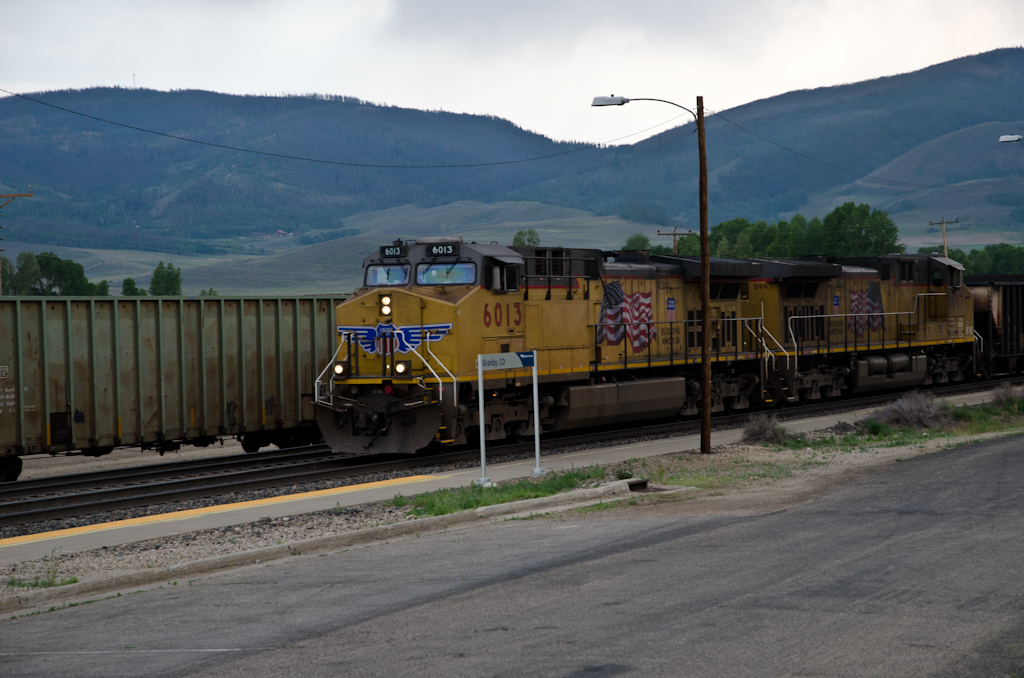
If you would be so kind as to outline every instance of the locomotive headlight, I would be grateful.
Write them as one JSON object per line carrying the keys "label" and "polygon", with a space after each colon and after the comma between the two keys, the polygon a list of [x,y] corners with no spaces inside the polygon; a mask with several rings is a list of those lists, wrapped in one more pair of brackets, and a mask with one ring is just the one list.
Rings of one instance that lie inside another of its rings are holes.
{"label": "locomotive headlight", "polygon": [[411,361],[396,361],[394,365],[394,374],[400,376],[409,374],[411,371]]}
{"label": "locomotive headlight", "polygon": [[345,368],[344,363],[339,362],[335,364],[334,369],[335,374],[339,376],[345,372]]}
{"label": "locomotive headlight", "polygon": [[385,296],[381,297],[381,304],[384,306],[390,306],[391,304],[391,297],[389,296]]}
{"label": "locomotive headlight", "polygon": [[392,312],[392,298],[388,295],[383,295],[380,297],[381,309],[381,314],[385,316],[390,316]]}
{"label": "locomotive headlight", "polygon": [[390,306],[383,306],[381,310],[382,315],[383,315],[387,316],[391,314],[392,310]]}

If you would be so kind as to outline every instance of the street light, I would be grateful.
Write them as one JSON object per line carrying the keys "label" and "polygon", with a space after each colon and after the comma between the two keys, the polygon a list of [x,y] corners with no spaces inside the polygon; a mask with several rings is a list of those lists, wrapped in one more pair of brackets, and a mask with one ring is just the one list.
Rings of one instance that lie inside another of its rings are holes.
{"label": "street light", "polygon": [[700,233],[701,279],[702,376],[701,435],[701,454],[710,454],[711,450],[710,438],[711,384],[710,337],[710,260],[708,232],[707,163],[706,158],[703,101],[702,95],[696,98],[696,113],[685,107],[671,101],[649,98],[630,99],[625,97],[612,95],[607,97],[599,96],[593,99],[592,106],[620,106],[633,101],[654,101],[668,104],[685,110],[696,118],[698,137],[700,177],[699,186]]}
{"label": "street light", "polygon": [[[1020,135],[1001,135],[999,139],[999,143],[1014,142],[1020,142],[1024,137],[1024,136]],[[594,105],[599,105],[595,103]]]}

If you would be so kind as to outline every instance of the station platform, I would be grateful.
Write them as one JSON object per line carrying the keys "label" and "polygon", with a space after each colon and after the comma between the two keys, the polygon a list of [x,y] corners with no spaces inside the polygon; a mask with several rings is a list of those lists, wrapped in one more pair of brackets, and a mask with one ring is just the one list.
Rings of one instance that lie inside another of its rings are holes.
{"label": "station platform", "polygon": [[[391,499],[398,493],[410,495],[446,488],[468,486],[481,476],[479,467],[428,475],[419,475],[303,493],[136,518],[0,540],[0,566],[40,558],[57,549],[64,554],[254,522],[266,517],[273,519]],[[549,471],[599,464],[607,464],[699,449],[699,434],[667,438],[584,450],[541,458],[541,466]],[[854,422],[867,417],[878,408],[868,408],[782,422],[788,432],[797,434],[831,427],[840,422]],[[487,475],[493,482],[529,477],[535,465],[534,459],[487,465]],[[978,404],[993,399],[992,391],[946,397],[942,399],[954,406]],[[712,446],[740,443],[743,435],[742,428],[712,432]]]}

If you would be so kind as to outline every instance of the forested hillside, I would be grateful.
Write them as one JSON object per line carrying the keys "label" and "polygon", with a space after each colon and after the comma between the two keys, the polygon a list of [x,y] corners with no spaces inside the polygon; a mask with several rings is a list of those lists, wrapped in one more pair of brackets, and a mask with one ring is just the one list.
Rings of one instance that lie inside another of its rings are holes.
{"label": "forested hillside", "polygon": [[[487,203],[530,201],[655,224],[696,224],[697,143],[692,122],[633,145],[586,150],[539,161],[481,167],[402,169],[321,164],[236,152],[109,125],[15,97],[0,98],[0,192],[33,190],[37,197],[19,200],[4,209],[5,238],[64,247],[125,248],[185,254],[238,251],[238,237],[259,233],[303,231],[310,243],[326,232],[350,236],[349,216],[403,206],[432,207],[465,200]],[[991,242],[975,232],[981,226],[1004,240],[1019,241],[1024,221],[1024,153],[1019,146],[995,144],[998,133],[1024,133],[1024,48],[999,50],[944,63],[917,72],[859,83],[784,94],[709,116],[707,130],[712,224],[735,218],[778,220],[798,212],[817,217],[850,200],[887,210],[902,231],[925,235],[928,218],[961,215],[970,243]],[[90,115],[210,143],[339,162],[384,165],[440,165],[490,163],[560,153],[578,144],[555,142],[499,118],[383,106],[348,97],[300,96],[235,96],[206,92],[98,88],[35,94],[33,98]],[[893,179],[903,184],[866,179],[804,159],[743,131],[726,120],[784,146],[839,167]],[[654,93],[690,103],[690,93]]]}

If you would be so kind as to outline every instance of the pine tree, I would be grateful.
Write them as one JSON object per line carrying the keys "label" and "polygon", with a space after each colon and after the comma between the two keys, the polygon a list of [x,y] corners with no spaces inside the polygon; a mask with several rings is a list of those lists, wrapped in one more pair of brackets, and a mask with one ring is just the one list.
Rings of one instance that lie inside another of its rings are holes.
{"label": "pine tree", "polygon": [[149,292],[153,296],[180,296],[182,292],[181,271],[170,263],[166,265],[160,261],[151,278]]}
{"label": "pine tree", "polygon": [[122,282],[122,296],[128,297],[133,296],[147,296],[147,290],[137,287],[136,283],[133,278],[125,278]]}

